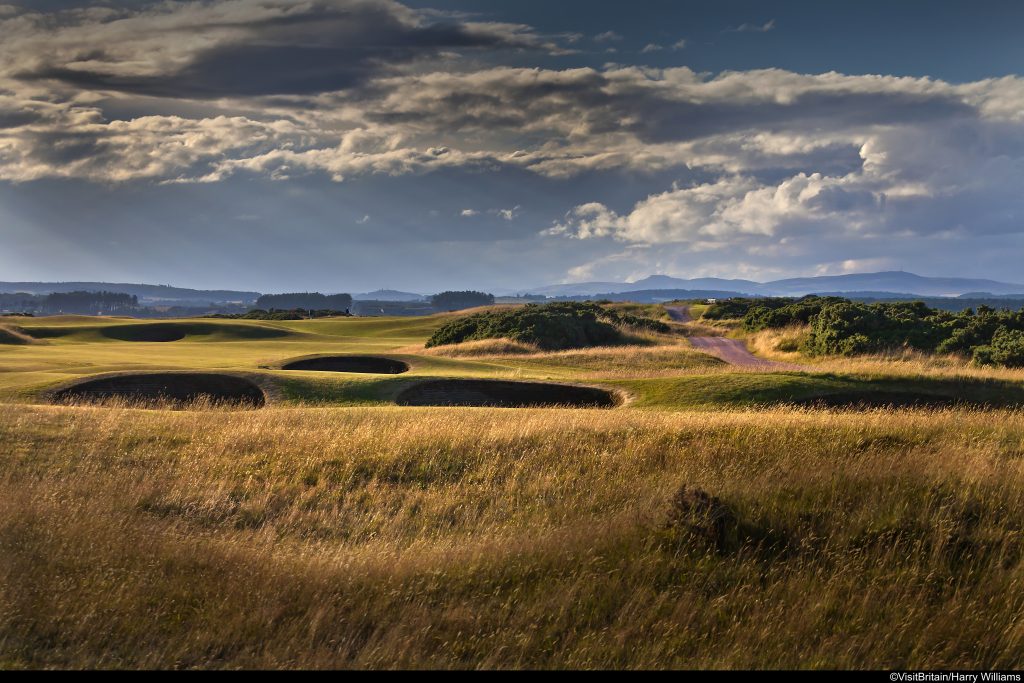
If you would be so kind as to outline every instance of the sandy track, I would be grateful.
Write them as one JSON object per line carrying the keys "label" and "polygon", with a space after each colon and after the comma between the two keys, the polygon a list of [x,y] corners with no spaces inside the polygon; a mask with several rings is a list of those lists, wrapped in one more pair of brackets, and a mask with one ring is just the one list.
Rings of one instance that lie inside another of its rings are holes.
{"label": "sandy track", "polygon": [[[798,370],[805,369],[798,365],[759,358],[750,353],[742,341],[720,337],[690,337],[689,341],[696,350],[715,356],[735,366],[769,371],[782,370]],[[671,319],[676,322],[685,323],[694,321],[687,305],[664,306]]]}
{"label": "sandy track", "polygon": [[691,322],[693,319],[689,312],[689,308],[686,306],[665,306],[666,310],[673,321],[682,323]]}
{"label": "sandy track", "polygon": [[695,349],[717,357],[733,365],[741,367],[768,370],[798,370],[805,369],[798,365],[759,358],[750,353],[741,340],[718,337],[690,337],[689,340]]}

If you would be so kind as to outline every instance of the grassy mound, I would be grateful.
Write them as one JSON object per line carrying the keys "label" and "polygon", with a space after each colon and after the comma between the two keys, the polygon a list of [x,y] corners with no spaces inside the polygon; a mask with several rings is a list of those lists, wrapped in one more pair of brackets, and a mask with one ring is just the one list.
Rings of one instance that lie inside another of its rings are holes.
{"label": "grassy mound", "polygon": [[558,302],[544,305],[531,304],[513,309],[486,311],[455,319],[438,328],[426,343],[427,348],[486,339],[506,339],[525,344],[534,345],[544,350],[556,350],[620,344],[625,341],[624,328],[665,333],[670,329],[664,322],[619,312],[592,303]]}
{"label": "grassy mound", "polygon": [[26,345],[36,343],[36,340],[18,328],[5,325],[0,325],[0,345]]}
{"label": "grassy mound", "polygon": [[539,347],[518,342],[508,339],[484,339],[475,341],[464,342],[456,345],[449,345],[434,347],[425,352],[430,355],[457,358],[463,357],[467,358],[478,357],[536,354],[542,352]]}
{"label": "grassy mound", "polygon": [[182,373],[126,373],[83,380],[52,392],[52,398],[55,402],[100,401],[111,399],[122,399],[134,403],[145,404],[149,403],[166,404],[176,407],[203,400],[218,404],[235,404],[251,407],[262,407],[266,401],[263,391],[251,380],[234,375],[215,373]]}
{"label": "grassy mound", "polygon": [[1024,406],[1024,385],[1018,382],[976,378],[872,377],[849,375],[811,375],[792,373],[744,373],[740,372],[675,378],[653,379],[628,385],[641,396],[638,405],[684,408],[739,408],[759,406],[784,405],[854,409],[877,408],[932,408],[953,406],[979,408],[1011,408]]}
{"label": "grassy mound", "polygon": [[[280,338],[296,334],[290,330],[254,324],[227,322],[153,322],[98,324],[89,319],[88,324],[37,325],[26,327],[25,331],[37,338],[60,338],[78,341],[111,340],[130,342],[171,342],[183,340],[187,337],[206,337],[212,340],[256,340]],[[45,323],[52,322],[46,318]]]}
{"label": "grassy mound", "polygon": [[488,380],[448,379],[418,383],[401,392],[396,400],[399,405],[420,406],[474,406],[507,407],[567,406],[576,407],[614,407],[618,401],[613,393],[603,389],[553,383]]}
{"label": "grassy mound", "polygon": [[338,372],[379,374],[398,374],[406,372],[410,369],[408,364],[402,361],[389,358],[373,356],[350,356],[323,356],[300,359],[285,363],[281,366],[281,370],[296,370]]}

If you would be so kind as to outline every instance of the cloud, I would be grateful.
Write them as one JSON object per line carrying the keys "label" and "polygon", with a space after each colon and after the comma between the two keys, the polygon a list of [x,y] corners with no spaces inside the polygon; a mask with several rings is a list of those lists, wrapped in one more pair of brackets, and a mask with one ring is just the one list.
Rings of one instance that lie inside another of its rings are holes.
{"label": "cloud", "polygon": [[[305,2],[223,0],[203,3],[167,3],[141,8],[98,7],[49,15],[30,11],[0,15],[0,32],[13,37],[0,47],[0,181],[71,178],[109,184],[144,181],[176,185],[224,182],[233,176],[285,180],[317,175],[342,183],[360,177],[454,172],[526,174],[537,179],[659,178],[647,196],[619,205],[599,191],[570,200],[569,213],[545,232],[545,239],[630,250],[615,266],[666,245],[697,254],[737,253],[748,261],[794,258],[815,248],[851,254],[819,261],[831,269],[843,260],[873,258],[897,236],[951,241],[1020,233],[1024,221],[1024,79],[1009,77],[957,84],[931,79],[875,75],[801,74],[776,68],[703,75],[685,67],[662,69],[623,65],[564,69],[495,66],[484,58],[454,62],[443,54],[471,51],[481,57],[512,49],[544,53],[558,46],[528,26],[472,21],[468,17],[421,12],[387,1]],[[485,213],[504,228],[505,220],[533,231],[518,208],[445,209],[466,218]],[[857,254],[857,245],[874,245],[875,254]],[[238,74],[239,64],[257,64],[252,73]]]}
{"label": "cloud", "polygon": [[641,53],[646,54],[664,50],[664,47],[662,45],[654,43],[649,43],[642,48]]}
{"label": "cloud", "polygon": [[357,224],[362,225],[368,223],[370,220],[370,215],[366,214],[360,218],[355,221]]}
{"label": "cloud", "polygon": [[686,39],[680,39],[671,45],[672,50],[680,50],[685,48],[687,44]]}
{"label": "cloud", "polygon": [[776,27],[776,22],[774,18],[762,24],[744,23],[734,28],[726,29],[730,32],[758,32],[763,33],[771,31]]}
{"label": "cloud", "polygon": [[464,50],[531,49],[559,52],[561,47],[520,24],[468,21],[414,10],[391,0],[341,0],[297,3],[284,0],[223,0],[209,3],[169,2],[149,5],[137,10],[104,8],[65,11],[51,16],[39,14],[16,15],[0,24],[0,30],[6,37],[0,55],[2,70],[24,81],[53,81],[72,88],[115,91],[161,97],[210,98],[275,94],[308,94],[352,88],[394,68]]}
{"label": "cloud", "polygon": [[605,32],[595,35],[593,39],[594,41],[599,43],[610,42],[618,42],[623,40],[624,37],[614,31],[609,30]]}
{"label": "cloud", "polygon": [[441,168],[463,167],[481,170],[517,167],[545,176],[565,177],[618,168],[648,173],[680,167],[747,173],[774,168],[830,173],[858,159],[857,150],[882,128],[920,129],[956,121],[964,129],[1016,131],[1022,124],[1023,81],[1010,78],[955,85],[933,80],[874,76],[804,75],[775,69],[725,73],[710,79],[683,67],[662,70],[627,67],[558,70],[494,67],[456,72],[441,71],[375,78],[372,85],[313,96],[224,100],[217,106],[239,114],[196,117],[160,115],[108,120],[103,107],[111,101],[84,91],[72,98],[45,97],[45,91],[22,88],[0,96],[0,179],[27,180],[49,176],[82,177],[111,182],[135,179],[215,181],[237,172],[265,173],[280,178],[320,171],[340,181],[354,175],[419,173]]}
{"label": "cloud", "polygon": [[492,209],[487,212],[497,216],[506,221],[512,221],[517,215],[520,209],[519,204],[509,209]]}

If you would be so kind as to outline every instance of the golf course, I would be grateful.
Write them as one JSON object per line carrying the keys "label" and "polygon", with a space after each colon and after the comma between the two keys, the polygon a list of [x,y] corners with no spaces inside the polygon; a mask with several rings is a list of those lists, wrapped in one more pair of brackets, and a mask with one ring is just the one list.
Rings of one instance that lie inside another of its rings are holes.
{"label": "golf course", "polygon": [[[4,318],[0,352],[0,661],[4,667],[704,667],[1020,667],[1024,650],[1024,414],[1024,372],[937,357],[794,358],[732,328],[687,319],[604,346],[546,351],[506,339],[426,346],[434,333],[465,313],[421,317],[258,321],[191,319],[153,321],[96,317]],[[732,364],[695,348],[709,331],[779,363]],[[658,306],[647,306],[643,315],[669,319]]]}

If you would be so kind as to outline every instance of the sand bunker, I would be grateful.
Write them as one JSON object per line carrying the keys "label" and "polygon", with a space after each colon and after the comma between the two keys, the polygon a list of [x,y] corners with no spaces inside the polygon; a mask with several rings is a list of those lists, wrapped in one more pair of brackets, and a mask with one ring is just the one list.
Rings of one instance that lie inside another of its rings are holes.
{"label": "sand bunker", "polygon": [[[188,336],[209,336],[227,340],[268,339],[290,336],[295,333],[288,330],[240,323],[167,322],[165,323],[149,323],[106,326],[98,329],[99,334],[110,339],[132,342],[172,342],[181,340]],[[61,334],[72,334],[76,331],[74,327],[66,328]]]}
{"label": "sand bunker", "polygon": [[54,402],[85,401],[101,401],[105,399],[118,398],[141,402],[156,402],[182,405],[198,400],[208,400],[214,403],[226,403],[249,407],[262,407],[266,401],[265,393],[251,380],[234,375],[214,373],[173,373],[169,372],[109,375],[81,381],[52,392]]}
{"label": "sand bunker", "polygon": [[182,340],[187,334],[186,326],[170,323],[157,323],[153,324],[135,324],[104,327],[99,332],[105,337],[121,341],[142,342],[170,342]]}
{"label": "sand bunker", "polygon": [[285,363],[281,366],[283,370],[295,370],[384,374],[399,374],[409,371],[408,363],[388,358],[369,356],[323,356],[297,360]]}
{"label": "sand bunker", "polygon": [[468,406],[513,407],[562,406],[594,408],[609,408],[618,404],[617,396],[613,392],[599,388],[549,383],[461,379],[448,379],[422,382],[409,387],[401,392],[395,400],[399,405],[418,406]]}

